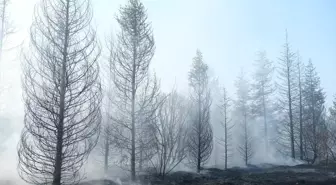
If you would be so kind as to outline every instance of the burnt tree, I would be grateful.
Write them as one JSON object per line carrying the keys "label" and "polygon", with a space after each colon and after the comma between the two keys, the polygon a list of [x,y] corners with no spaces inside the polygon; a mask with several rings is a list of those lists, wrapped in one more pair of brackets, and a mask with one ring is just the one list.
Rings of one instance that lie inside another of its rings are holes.
{"label": "burnt tree", "polygon": [[96,39],[96,32],[91,28],[92,10],[89,0],[42,0],[35,11],[34,20],[31,28],[29,53],[24,56],[23,65],[23,84],[25,112],[24,124],[18,149],[19,162],[18,167],[19,173],[22,179],[31,184],[51,184],[55,185],[68,184],[77,184],[83,176],[79,172],[91,151],[96,145],[100,131],[101,115],[100,107],[102,99],[98,65],[97,61],[100,54],[100,48]]}

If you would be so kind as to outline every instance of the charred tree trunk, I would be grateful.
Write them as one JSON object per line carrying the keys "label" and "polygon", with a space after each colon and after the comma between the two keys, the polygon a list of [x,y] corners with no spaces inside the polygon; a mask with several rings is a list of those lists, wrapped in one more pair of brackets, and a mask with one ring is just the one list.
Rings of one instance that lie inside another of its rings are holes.
{"label": "charred tree trunk", "polygon": [[[287,78],[288,88],[288,99],[289,115],[290,132],[290,137],[291,153],[292,158],[295,159],[295,155],[294,140],[294,125],[293,121],[292,104],[292,96],[291,91],[292,91],[291,87],[291,83],[290,78],[291,80],[290,71],[289,64],[287,67],[288,74]],[[289,60],[288,58],[287,60]]]}
{"label": "charred tree trunk", "polygon": [[62,166],[63,144],[63,131],[64,119],[65,99],[66,77],[66,68],[68,57],[68,46],[69,38],[68,40],[69,34],[69,0],[67,0],[66,5],[66,17],[65,22],[64,39],[63,56],[62,67],[61,76],[60,99],[59,118],[59,122],[57,128],[57,143],[56,148],[55,165],[55,169],[53,181],[53,185],[61,185],[61,170]]}

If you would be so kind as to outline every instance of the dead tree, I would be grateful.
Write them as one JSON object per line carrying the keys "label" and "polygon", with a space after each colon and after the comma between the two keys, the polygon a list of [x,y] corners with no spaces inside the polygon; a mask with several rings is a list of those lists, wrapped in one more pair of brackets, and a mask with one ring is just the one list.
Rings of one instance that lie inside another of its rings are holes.
{"label": "dead tree", "polygon": [[192,67],[189,73],[189,85],[191,89],[191,93],[190,96],[194,109],[191,115],[191,122],[188,141],[188,149],[189,147],[188,157],[190,164],[194,167],[196,167],[198,174],[203,166],[207,162],[211,155],[213,147],[213,133],[212,128],[210,122],[210,113],[211,99],[210,92],[208,88],[208,66],[204,63],[202,54],[198,49],[195,58],[194,56]]}
{"label": "dead tree", "polygon": [[284,50],[281,57],[279,59],[279,83],[278,88],[280,95],[279,100],[279,104],[278,102],[280,112],[284,115],[281,121],[281,124],[278,129],[279,134],[277,135],[279,136],[278,140],[279,144],[285,147],[285,149],[290,148],[290,156],[295,160],[295,136],[294,131],[295,133],[294,111],[293,113],[294,107],[295,97],[296,87],[297,87],[295,83],[297,78],[296,77],[296,70],[295,59],[296,55],[291,50],[290,45],[288,41],[288,36],[286,31],[286,40],[284,46],[283,45]]}
{"label": "dead tree", "polygon": [[237,89],[237,99],[235,102],[235,111],[239,118],[238,118],[237,122],[241,125],[242,129],[240,142],[241,142],[238,148],[238,150],[240,153],[244,161],[245,165],[248,165],[254,153],[252,144],[253,140],[249,129],[249,125],[248,120],[252,119],[251,118],[250,97],[250,89],[248,81],[247,81],[243,71],[242,72],[235,84]]}
{"label": "dead tree", "polygon": [[30,184],[51,184],[55,185],[68,184],[77,184],[82,178],[80,171],[88,156],[97,143],[100,129],[101,117],[101,88],[99,76],[98,60],[100,53],[100,48],[96,39],[96,34],[90,25],[92,17],[91,5],[89,0],[42,0],[36,10],[33,23],[31,28],[29,53],[24,56],[23,65],[23,79],[24,103],[25,107],[24,126],[19,143],[18,152],[19,161],[18,168],[21,178]]}
{"label": "dead tree", "polygon": [[148,146],[140,140],[142,131],[140,129],[148,128],[143,124],[148,124],[155,112],[158,106],[156,103],[157,98],[159,95],[159,85],[155,78],[151,78],[149,74],[149,66],[155,50],[155,45],[151,25],[147,19],[147,15],[144,5],[138,0],[129,0],[126,6],[121,7],[117,21],[119,23],[121,30],[117,37],[115,48],[115,59],[113,63],[113,70],[116,101],[112,104],[119,108],[112,117],[117,126],[114,128],[115,140],[121,153],[122,151],[123,166],[126,167],[130,166],[131,177],[134,182],[136,175],[136,164],[142,161],[141,157],[143,149]]}
{"label": "dead tree", "polygon": [[150,160],[156,174],[159,175],[163,180],[167,174],[171,172],[171,171],[185,159],[187,153],[186,142],[186,137],[187,132],[186,127],[186,123],[188,115],[188,103],[184,97],[180,95],[174,90],[173,90],[162,105],[157,111],[157,119],[153,121],[154,132],[155,136],[155,156]]}
{"label": "dead tree", "polygon": [[219,144],[223,146],[224,148],[224,155],[225,165],[225,169],[227,169],[228,159],[231,155],[230,153],[229,153],[232,145],[231,144],[232,134],[231,136],[231,131],[234,125],[230,125],[231,120],[229,117],[229,111],[231,104],[231,100],[228,96],[228,94],[226,88],[223,88],[223,90],[221,102],[218,106],[219,107],[221,111],[221,115],[223,116],[223,120],[221,122],[222,127],[223,125],[224,131],[224,138],[219,138]]}

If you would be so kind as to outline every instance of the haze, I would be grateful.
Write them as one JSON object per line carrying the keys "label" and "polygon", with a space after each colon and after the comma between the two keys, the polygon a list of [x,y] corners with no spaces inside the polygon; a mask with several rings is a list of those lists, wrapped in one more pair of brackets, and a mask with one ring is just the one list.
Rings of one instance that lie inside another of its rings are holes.
{"label": "haze", "polygon": [[[335,80],[336,60],[336,2],[332,0],[315,1],[311,0],[292,1],[288,0],[277,1],[259,0],[254,1],[244,0],[141,0],[147,10],[148,18],[152,25],[156,48],[155,53],[150,65],[150,70],[156,73],[162,92],[169,93],[174,88],[181,94],[188,97],[190,93],[188,75],[198,48],[202,53],[204,61],[209,66],[209,75],[211,79],[217,78],[217,84],[220,88],[225,86],[231,99],[236,100],[236,90],[235,83],[242,70],[251,82],[255,68],[254,64],[258,57],[257,52],[266,51],[267,57],[277,68],[286,37],[286,29],[288,36],[288,41],[293,52],[299,51],[302,62],[306,64],[310,58],[315,67],[326,96],[325,108],[332,106],[333,97],[336,92]],[[21,51],[27,51],[29,40],[29,31],[33,16],[34,7],[39,0],[12,0],[8,8],[9,17],[13,22],[17,31],[6,39],[3,55],[0,63],[1,103],[0,134],[5,133],[6,138],[3,152],[0,148],[0,179],[12,179],[19,180],[17,169],[17,147],[23,124],[24,111],[22,98],[21,69],[22,55]],[[92,24],[97,31],[102,48],[103,56],[99,59],[102,63],[107,52],[105,45],[105,39],[120,32],[120,28],[115,19],[119,12],[119,8],[128,2],[125,0],[91,0],[93,8],[93,20]],[[266,154],[261,149],[257,148],[256,163],[265,158],[277,163],[286,162],[288,158],[278,158],[273,156],[275,149]],[[215,140],[213,154],[207,166],[224,165],[220,147]],[[214,129],[214,139],[221,136],[221,128],[219,112],[213,108],[213,114],[211,118],[211,124]],[[88,173],[97,173],[91,158],[86,168]],[[244,166],[244,162],[238,157],[234,157],[232,166]],[[220,94],[211,101],[213,107],[220,103]],[[253,135],[258,136],[260,126],[253,126]],[[274,81],[278,81],[278,75],[276,71],[273,76]],[[191,170],[184,166],[179,169]],[[239,133],[234,128],[233,135]],[[260,121],[254,120],[256,125]]]}

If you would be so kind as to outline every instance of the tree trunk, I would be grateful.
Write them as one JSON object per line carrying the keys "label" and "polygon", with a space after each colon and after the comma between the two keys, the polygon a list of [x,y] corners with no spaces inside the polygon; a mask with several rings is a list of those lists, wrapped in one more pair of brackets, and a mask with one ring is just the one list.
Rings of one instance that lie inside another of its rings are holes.
{"label": "tree trunk", "polygon": [[316,132],[317,120],[314,119],[316,119],[315,112],[315,101],[314,92],[312,89],[312,99],[313,103],[312,108],[312,115],[313,119],[312,117],[313,125],[313,148],[314,146],[313,150],[314,154],[313,159],[314,157],[313,162],[314,160],[314,163],[317,158],[318,151],[317,144],[318,140]]}
{"label": "tree trunk", "polygon": [[299,99],[300,103],[299,101],[300,106],[299,104],[300,111],[299,116],[300,116],[299,120],[300,128],[299,127],[300,131],[300,135],[299,133],[300,139],[300,159],[303,160],[303,116],[302,118],[303,114],[302,99],[302,95],[301,78],[301,70],[299,65]]}
{"label": "tree trunk", "polygon": [[[248,133],[247,128],[247,119],[246,112],[244,114],[244,130],[245,134],[244,132],[245,138],[244,136],[245,140],[245,164],[247,167],[248,163],[248,135],[247,131]],[[243,110],[245,111],[247,110]]]}
{"label": "tree trunk", "polygon": [[131,137],[131,175],[132,181],[135,181],[136,174],[135,171],[135,56],[134,59],[133,67],[132,84],[132,105],[131,116],[132,118],[131,133],[132,131],[131,135],[132,139]]}
{"label": "tree trunk", "polygon": [[[291,150],[291,155],[293,159],[295,159],[295,155],[294,140],[294,127],[293,123],[292,106],[292,101],[291,90],[290,73],[290,68],[288,63],[287,66],[287,75],[288,91],[288,100],[289,110],[290,126],[290,134]],[[287,60],[289,60],[288,57]]]}
{"label": "tree trunk", "polygon": [[67,52],[68,47],[69,27],[69,0],[68,0],[66,6],[66,15],[64,35],[64,41],[63,56],[61,76],[60,98],[59,120],[59,122],[57,128],[57,142],[56,147],[55,166],[55,170],[53,176],[53,185],[60,185],[61,183],[62,158],[63,152],[63,134],[64,120],[65,102],[66,76],[65,78],[66,72],[66,66],[68,51]]}
{"label": "tree trunk", "polygon": [[263,111],[264,123],[264,127],[265,131],[264,129],[265,144],[265,151],[268,152],[268,133],[267,122],[266,107],[265,99],[264,90],[264,86],[263,89]]}
{"label": "tree trunk", "polygon": [[227,122],[226,109],[225,112],[225,169],[227,169],[227,164],[228,154],[228,150],[227,147],[228,149],[227,144],[228,146],[227,141],[228,143],[227,138]]}
{"label": "tree trunk", "polygon": [[201,117],[201,96],[199,93],[198,106],[198,115],[199,113],[198,120],[198,150],[197,169],[197,173],[200,173],[201,165],[201,120],[202,122]]}
{"label": "tree trunk", "polygon": [[[136,135],[135,126],[135,107],[136,85],[136,65],[137,51],[136,46],[137,48],[137,43],[136,39],[137,38],[133,38],[133,51],[132,78],[131,82],[132,84],[132,93],[131,112],[132,122],[131,125],[131,136],[132,134],[131,143],[131,177],[132,181],[135,181],[136,179],[136,169],[135,171],[136,166],[135,162],[136,158],[135,153],[135,139]],[[138,35],[137,32],[137,25],[136,21],[133,25],[134,33],[135,33],[135,37]]]}
{"label": "tree trunk", "polygon": [[110,135],[106,134],[105,142],[105,146],[104,161],[104,174],[107,175],[108,171],[108,166],[109,162],[108,158],[109,160],[109,136]]}

